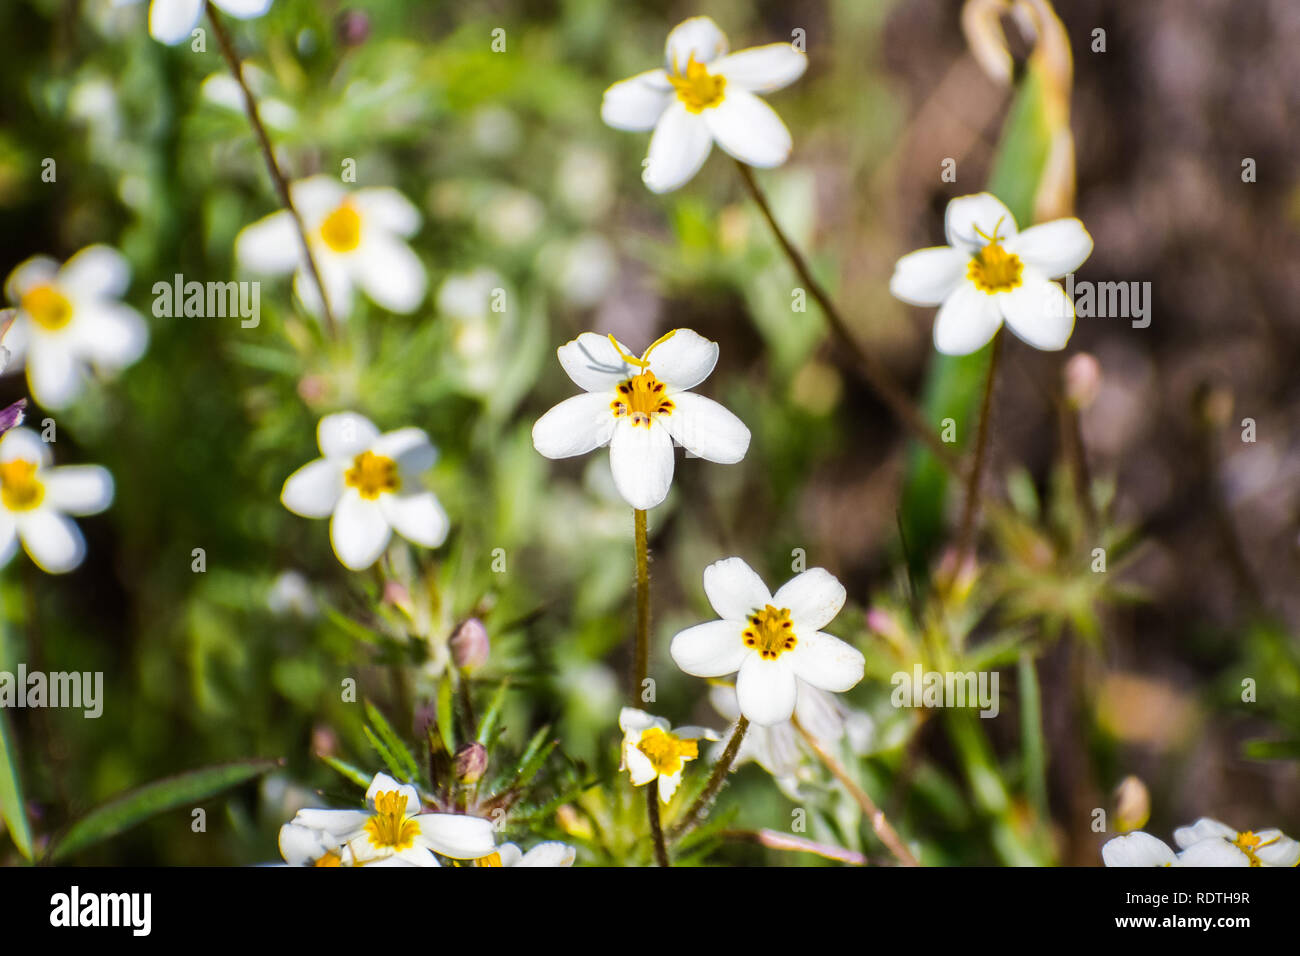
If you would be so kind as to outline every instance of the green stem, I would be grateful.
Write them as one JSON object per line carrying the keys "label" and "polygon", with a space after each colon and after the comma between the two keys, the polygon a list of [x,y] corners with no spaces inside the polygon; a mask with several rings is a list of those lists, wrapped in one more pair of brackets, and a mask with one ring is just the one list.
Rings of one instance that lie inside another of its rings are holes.
{"label": "green stem", "polygon": [[727,776],[738,754],[741,743],[749,725],[749,720],[742,715],[737,722],[721,756],[715,765],[704,790],[683,816],[669,831],[669,840],[675,841],[686,835],[698,825],[702,820],[724,784]]}
{"label": "green stem", "polygon": [[657,780],[652,782],[646,788],[647,813],[654,847],[656,862],[661,867],[670,867],[671,863],[668,854],[661,823],[659,804],[658,784]]}
{"label": "green stem", "polygon": [[957,566],[959,570],[973,544],[975,519],[978,509],[980,486],[987,448],[992,399],[1003,339],[1003,332],[1000,328],[993,338],[985,386],[982,398],[973,460],[967,479],[965,503],[958,541]]}

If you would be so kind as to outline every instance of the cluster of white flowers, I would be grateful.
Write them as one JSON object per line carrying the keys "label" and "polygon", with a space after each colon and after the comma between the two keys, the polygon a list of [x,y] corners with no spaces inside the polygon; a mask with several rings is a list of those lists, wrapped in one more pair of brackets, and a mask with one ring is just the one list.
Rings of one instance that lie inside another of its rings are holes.
{"label": "cluster of white flowers", "polygon": [[1107,867],[1295,867],[1300,864],[1300,843],[1274,828],[1255,831],[1237,831],[1222,822],[1206,817],[1198,820],[1192,825],[1175,830],[1174,839],[1179,851],[1175,851],[1161,840],[1143,831],[1136,831],[1110,840],[1102,848],[1103,861]]}

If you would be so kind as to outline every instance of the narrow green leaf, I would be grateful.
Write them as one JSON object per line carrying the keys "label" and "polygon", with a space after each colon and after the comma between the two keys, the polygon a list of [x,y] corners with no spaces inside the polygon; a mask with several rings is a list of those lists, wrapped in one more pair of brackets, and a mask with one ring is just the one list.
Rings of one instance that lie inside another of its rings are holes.
{"label": "narrow green leaf", "polygon": [[506,679],[501,684],[494,695],[487,710],[482,719],[476,737],[477,742],[486,747],[490,746],[504,703],[510,680]]}
{"label": "narrow green leaf", "polygon": [[379,757],[387,770],[395,777],[402,778],[404,771],[397,758],[379,738],[369,726],[363,726],[363,731],[368,741]]}
{"label": "narrow green leaf", "polygon": [[369,787],[372,777],[353,765],[341,760],[325,754],[316,754],[325,764],[348,780],[365,789]]}
{"label": "narrow green leaf", "polygon": [[175,808],[199,802],[268,772],[280,764],[274,760],[249,760],[194,770],[147,784],[96,808],[70,826],[52,843],[47,854],[48,860],[57,861],[119,834],[151,817]]}
{"label": "narrow green leaf", "polygon": [[17,750],[11,740],[6,718],[0,713],[0,814],[17,848],[24,858],[32,860],[32,837],[26,814],[19,771]]}
{"label": "narrow green leaf", "polygon": [[438,685],[437,710],[438,728],[447,753],[454,754],[456,750],[453,717],[453,697],[451,679],[445,675]]}
{"label": "narrow green leaf", "polygon": [[1018,681],[1020,701],[1020,717],[1023,757],[1027,789],[1031,802],[1038,814],[1041,821],[1049,820],[1046,777],[1047,765],[1046,749],[1041,718],[1041,692],[1034,657],[1026,651],[1020,654],[1018,662]]}
{"label": "narrow green leaf", "polygon": [[405,782],[414,782],[418,779],[419,773],[417,762],[406,744],[395,732],[381,712],[371,702],[366,701],[364,705],[368,719],[373,728],[402,769],[402,773],[396,775]]}

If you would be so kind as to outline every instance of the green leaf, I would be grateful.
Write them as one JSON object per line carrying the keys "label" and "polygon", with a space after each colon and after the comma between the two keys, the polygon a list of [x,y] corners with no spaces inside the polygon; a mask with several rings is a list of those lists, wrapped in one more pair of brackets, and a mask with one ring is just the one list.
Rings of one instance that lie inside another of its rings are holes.
{"label": "green leaf", "polygon": [[447,753],[453,755],[456,751],[453,718],[453,705],[452,686],[450,678],[445,676],[438,686],[437,709],[438,729]]}
{"label": "green leaf", "polygon": [[337,758],[323,754],[316,754],[325,764],[348,780],[365,789],[369,788],[372,777],[353,765]]}
{"label": "green leaf", "polygon": [[268,772],[280,764],[275,760],[249,760],[199,769],[156,781],[129,792],[93,810],[67,828],[50,846],[46,857],[51,861],[58,861],[123,832],[147,819],[177,807],[197,803]]}
{"label": "green leaf", "polygon": [[24,858],[32,860],[32,837],[26,814],[18,766],[18,756],[16,748],[11,741],[6,719],[0,713],[0,814],[17,848]]}
{"label": "green leaf", "polygon": [[419,773],[417,762],[408,747],[394,731],[382,713],[368,700],[364,705],[368,720],[387,750],[395,760],[398,769],[393,774],[404,782],[413,783],[418,779]]}
{"label": "green leaf", "polygon": [[489,707],[481,720],[476,738],[477,742],[486,747],[490,746],[494,735],[509,685],[509,680],[505,679],[501,684],[491,700]]}

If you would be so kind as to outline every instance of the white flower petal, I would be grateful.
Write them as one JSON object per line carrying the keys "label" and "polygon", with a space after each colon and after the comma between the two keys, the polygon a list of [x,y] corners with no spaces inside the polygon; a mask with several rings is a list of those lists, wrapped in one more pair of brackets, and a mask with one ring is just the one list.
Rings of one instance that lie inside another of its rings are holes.
{"label": "white flower petal", "polygon": [[624,707],[620,709],[619,722],[619,727],[626,734],[635,734],[638,740],[641,733],[656,725],[656,718],[647,712],[636,708]]}
{"label": "white flower petal", "polygon": [[386,866],[439,867],[440,865],[431,851],[426,847],[418,844],[398,851],[385,860],[378,861],[375,865]]}
{"label": "white flower petal", "polygon": [[301,240],[289,211],[282,210],[271,214],[243,228],[237,235],[235,241],[235,256],[240,265],[254,272],[269,275],[275,275],[290,272],[301,264],[303,257]]}
{"label": "white flower petal", "polygon": [[634,786],[643,786],[656,778],[659,774],[650,760],[632,741],[625,741],[623,749],[623,769],[628,771],[630,780]]}
{"label": "white flower petal", "polygon": [[766,93],[781,89],[799,79],[807,68],[807,55],[788,42],[778,42],[738,51],[719,59],[710,67],[710,72],[724,76],[730,84],[753,93]]}
{"label": "white flower petal", "polygon": [[379,436],[378,428],[369,420],[356,412],[342,412],[328,415],[320,420],[317,431],[318,444],[324,456],[329,458],[342,457],[350,458],[371,447]]}
{"label": "white flower petal", "polygon": [[503,844],[497,845],[496,852],[499,858],[501,867],[512,867],[520,864],[524,855],[517,845],[508,842]]}
{"label": "white flower petal", "polygon": [[406,539],[429,548],[439,547],[446,539],[450,526],[449,519],[440,502],[431,490],[412,494],[382,494],[378,502],[383,515],[393,529]]}
{"label": "white flower petal", "polygon": [[427,274],[419,258],[407,244],[379,230],[368,229],[355,252],[354,276],[358,284],[370,299],[387,310],[399,314],[411,314],[424,299],[427,291]]}
{"label": "white flower petal", "polygon": [[149,13],[149,33],[157,40],[168,45],[175,45],[189,36],[191,31],[196,27],[202,14],[203,0],[152,0]]}
{"label": "white flower petal", "polygon": [[963,281],[944,302],[936,317],[933,335],[936,349],[941,353],[951,355],[966,355],[977,351],[989,342],[1002,324],[1002,313],[994,296],[982,292],[971,281]]}
{"label": "white flower petal", "polygon": [[548,411],[534,425],[532,431],[533,444],[537,451],[548,458],[559,459],[584,454],[609,442],[612,436],[616,422],[610,407],[610,395],[597,393],[584,393],[565,400]]}
{"label": "white flower petal", "polygon": [[1004,241],[1018,234],[1014,217],[1004,204],[991,193],[981,193],[956,198],[950,201],[946,209],[945,228],[948,244],[954,247],[963,248],[972,253],[981,250],[996,233]]}
{"label": "white flower petal", "polygon": [[48,256],[39,255],[28,258],[14,268],[6,280],[5,293],[10,302],[18,304],[23,294],[34,286],[52,282],[56,279],[60,267],[58,261]]}
{"label": "white flower petal", "polygon": [[342,564],[352,570],[363,570],[373,565],[383,552],[390,538],[391,529],[377,501],[363,499],[356,490],[348,488],[341,496],[330,522],[330,537],[336,555]]}
{"label": "white flower petal", "polygon": [[1008,327],[1022,340],[1036,349],[1054,351],[1063,349],[1068,342],[1075,323],[1074,305],[1059,283],[1047,280],[1036,270],[1026,266],[1023,272],[1021,285],[1010,292],[997,295],[996,300]]}
{"label": "white flower petal", "polygon": [[84,374],[72,351],[63,343],[41,335],[31,342],[27,362],[27,371],[29,386],[33,395],[41,405],[55,409],[66,407],[81,392],[84,381]]}
{"label": "white flower petal", "polygon": [[435,852],[454,859],[477,859],[495,852],[495,841],[492,823],[488,819],[462,814],[429,813],[420,815],[415,818],[424,838]]}
{"label": "white flower petal", "polygon": [[707,64],[725,55],[729,49],[726,36],[712,19],[706,16],[696,16],[683,21],[671,31],[667,38],[665,49],[665,60],[668,70],[679,73],[684,72],[688,63],[692,59],[701,64]]}
{"label": "white flower petal", "polygon": [[738,701],[742,714],[755,724],[770,726],[789,720],[793,713],[796,701],[796,682],[794,674],[784,659],[765,660],[756,653],[751,653],[742,665],[737,677],[736,686]]}
{"label": "white flower petal", "polygon": [[1075,271],[1089,256],[1093,248],[1093,239],[1078,218],[1066,218],[1032,226],[1003,243],[1006,252],[1017,254],[1025,264],[1033,267],[1047,277],[1056,278]]}
{"label": "white flower petal", "polygon": [[1216,837],[1193,844],[1178,855],[1179,865],[1186,867],[1250,867],[1250,861],[1246,854],[1225,840]]}
{"label": "white flower petal", "polygon": [[1265,866],[1282,867],[1295,867],[1300,861],[1300,843],[1276,830],[1258,831],[1256,835],[1261,838],[1261,844],[1255,851],[1256,856]]}
{"label": "white flower petal", "polygon": [[707,378],[716,365],[720,349],[716,343],[690,329],[675,329],[652,348],[648,359],[650,371],[660,380],[675,389],[691,389]]}
{"label": "white flower petal", "polygon": [[702,113],[709,130],[721,148],[733,157],[751,166],[762,168],[769,168],[781,165],[788,158],[792,148],[792,136],[776,112],[765,102],[755,95],[744,90],[727,90],[722,102]]}
{"label": "white flower petal", "polygon": [[281,501],[288,510],[303,517],[314,518],[325,518],[332,514],[343,491],[343,470],[338,461],[321,458],[306,464],[289,476],[282,488]]}
{"label": "white flower petal", "polygon": [[0,439],[0,463],[20,459],[35,463],[44,468],[50,464],[52,457],[48,444],[42,440],[36,432],[26,427],[16,427],[5,433]]}
{"label": "white flower petal", "polygon": [[658,419],[680,445],[699,457],[712,462],[728,464],[742,461],[749,446],[751,436],[749,430],[739,418],[717,402],[691,392],[679,392],[672,395],[674,407],[670,414]]}
{"label": "white flower petal", "polygon": [[1176,863],[1177,859],[1172,849],[1162,841],[1140,830],[1108,841],[1102,848],[1102,857],[1106,867],[1145,867],[1171,865]]}
{"label": "white flower petal", "polygon": [[670,802],[682,779],[682,772],[681,769],[671,774],[660,774],[658,782],[658,792],[660,801],[666,804]]}
{"label": "white flower petal", "polygon": [[802,572],[782,586],[773,596],[772,602],[776,607],[789,609],[796,633],[802,635],[803,631],[818,631],[833,619],[843,606],[847,596],[846,590],[839,580],[823,568],[817,567]]}
{"label": "white flower petal", "polygon": [[574,863],[576,856],[576,848],[557,841],[549,841],[538,844],[527,852],[513,865],[525,867],[569,867]]}
{"label": "white flower petal", "polygon": [[[354,303],[354,284],[351,274],[340,256],[324,253],[315,245],[313,252],[331,309],[336,319],[347,319],[351,313]],[[293,287],[296,294],[306,310],[315,316],[320,316],[323,311],[317,284],[309,271],[301,264],[294,275]]]}
{"label": "white flower petal", "polygon": [[69,571],[81,564],[85,554],[85,544],[83,536],[75,523],[69,518],[50,509],[40,508],[15,516],[19,536],[26,551],[36,564],[47,573],[56,574]]}
{"label": "white flower petal", "polygon": [[361,831],[370,817],[369,813],[358,810],[302,809],[297,812],[291,822],[329,835],[339,839],[348,838]]}
{"label": "white flower petal", "polygon": [[77,318],[69,331],[79,352],[107,371],[116,371],[132,364],[144,354],[149,340],[148,326],[142,316],[131,307],[115,302],[97,302],[79,305]]}
{"label": "white flower petal", "polygon": [[966,274],[971,258],[966,251],[946,246],[922,249],[903,256],[896,263],[890,283],[890,291],[896,298],[914,305],[923,306],[939,305],[953,293]]}
{"label": "white flower petal", "polygon": [[130,267],[124,255],[107,245],[97,244],[82,249],[66,262],[60,271],[58,279],[60,286],[79,298],[120,298],[128,289],[130,278]]}
{"label": "white flower petal", "polygon": [[635,425],[625,418],[616,423],[610,442],[610,463],[616,489],[628,504],[639,510],[648,510],[663,502],[670,488],[674,469],[674,456],[672,438],[662,425],[653,421],[648,425]]}
{"label": "white flower petal", "polygon": [[603,393],[612,389],[621,382],[637,374],[638,370],[627,363],[619,349],[631,355],[621,343],[617,347],[606,337],[588,331],[557,349],[557,355],[562,366],[573,382],[585,391]]}
{"label": "white flower petal", "polygon": [[782,657],[789,657],[789,666],[797,677],[813,686],[830,692],[841,693],[848,690],[861,681],[864,675],[865,661],[863,654],[842,640],[821,632],[803,633],[796,630],[797,643],[795,648]]}
{"label": "white flower petal", "polygon": [[280,851],[285,861],[291,866],[310,866],[327,854],[331,848],[322,837],[322,831],[314,830],[296,823],[287,823],[280,828],[278,842]]}
{"label": "white flower petal", "polygon": [[763,607],[772,601],[772,595],[758,574],[739,557],[730,557],[713,563],[703,571],[703,585],[710,604],[723,620],[744,622],[752,612]]}
{"label": "white flower petal", "polygon": [[646,131],[653,128],[672,98],[672,88],[663,69],[644,72],[614,84],[605,91],[601,107],[601,119],[608,125],[614,128],[629,131]]}
{"label": "white flower petal", "polygon": [[437,459],[437,452],[424,430],[411,426],[382,434],[374,441],[369,450],[374,454],[392,459],[397,463],[404,487],[413,482],[418,484],[418,479],[433,466]]}
{"label": "white flower petal", "polygon": [[654,193],[665,193],[676,189],[688,182],[700,169],[711,151],[713,136],[703,116],[691,113],[681,101],[673,101],[662,114],[653,131],[642,177],[644,183]]}
{"label": "white flower petal", "polygon": [[290,183],[290,192],[295,206],[303,218],[309,233],[318,228],[320,220],[339,207],[349,193],[336,176],[322,173]]}
{"label": "white flower petal", "polygon": [[391,187],[372,187],[358,190],[350,199],[366,225],[378,226],[385,231],[404,237],[410,237],[418,231],[421,223],[421,215],[417,206],[399,191]]}
{"label": "white flower petal", "polygon": [[418,813],[421,805],[417,789],[409,784],[402,784],[390,775],[381,771],[375,774],[367,790],[365,797],[367,804],[373,808],[377,795],[381,793],[397,792],[407,798],[406,811],[408,816],[413,816]]}
{"label": "white flower petal", "polygon": [[720,620],[700,624],[681,631],[672,639],[670,652],[674,661],[682,671],[693,676],[709,678],[719,677],[737,672],[751,651],[743,643],[741,624],[733,620]]}
{"label": "white flower petal", "polygon": [[17,528],[13,515],[6,511],[0,509],[0,567],[6,566],[15,554],[18,546]]}
{"label": "white flower petal", "polygon": [[246,19],[261,16],[269,10],[272,0],[212,0],[220,9],[234,17],[241,19]]}
{"label": "white flower petal", "polygon": [[1209,817],[1202,817],[1193,824],[1189,826],[1179,828],[1174,831],[1175,841],[1179,847],[1185,849],[1202,841],[1217,838],[1225,839],[1231,841],[1237,839],[1237,831],[1225,824]]}
{"label": "white flower petal", "polygon": [[75,515],[88,515],[102,512],[110,505],[114,494],[114,481],[107,469],[96,465],[54,467],[41,474],[40,479],[45,485],[45,503],[60,511]]}

